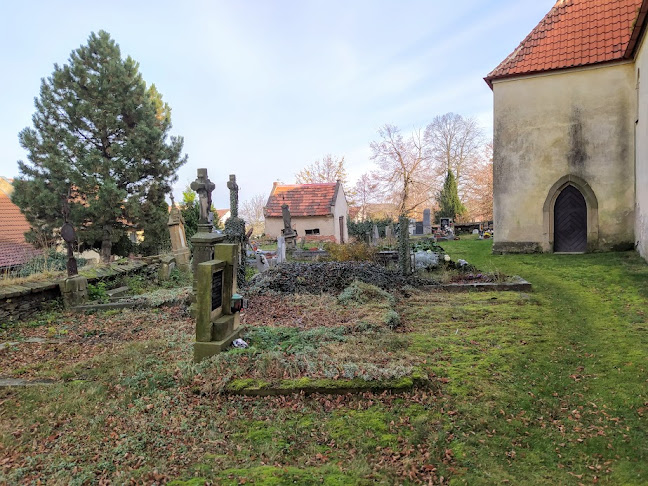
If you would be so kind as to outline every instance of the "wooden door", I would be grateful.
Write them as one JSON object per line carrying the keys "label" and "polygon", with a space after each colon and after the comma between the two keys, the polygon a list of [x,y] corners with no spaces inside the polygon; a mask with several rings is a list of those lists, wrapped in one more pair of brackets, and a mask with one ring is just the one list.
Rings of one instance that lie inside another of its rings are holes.
{"label": "wooden door", "polygon": [[345,243],[345,241],[344,234],[345,236],[344,230],[345,224],[344,220],[344,216],[340,216],[339,219],[340,238],[340,242],[341,244]]}
{"label": "wooden door", "polygon": [[554,251],[574,253],[585,252],[587,247],[587,207],[585,199],[578,189],[573,186],[569,185],[560,194],[555,202],[554,213]]}

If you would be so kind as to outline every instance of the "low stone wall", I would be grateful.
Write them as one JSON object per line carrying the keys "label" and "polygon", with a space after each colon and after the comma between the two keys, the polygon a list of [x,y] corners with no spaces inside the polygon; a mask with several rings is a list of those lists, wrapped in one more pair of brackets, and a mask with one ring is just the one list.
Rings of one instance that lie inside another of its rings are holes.
{"label": "low stone wall", "polygon": [[[62,298],[58,279],[49,281],[22,283],[18,285],[0,287],[0,327],[9,322],[28,320],[38,313]],[[161,257],[150,257],[141,260],[129,262],[125,264],[112,264],[108,267],[99,268],[80,272],[88,279],[88,283],[95,283],[102,281],[109,283],[114,281],[121,277],[134,274],[143,275],[148,279],[156,279]]]}

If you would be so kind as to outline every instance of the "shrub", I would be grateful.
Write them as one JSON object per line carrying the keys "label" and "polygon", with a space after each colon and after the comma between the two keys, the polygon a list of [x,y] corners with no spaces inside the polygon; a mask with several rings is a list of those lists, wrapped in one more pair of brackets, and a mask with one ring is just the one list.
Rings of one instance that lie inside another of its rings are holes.
{"label": "shrub", "polygon": [[383,318],[383,322],[391,329],[395,329],[401,325],[401,320],[399,314],[393,310],[389,310],[384,314]]}
{"label": "shrub", "polygon": [[346,262],[344,261],[375,261],[377,249],[363,242],[355,242],[348,244],[327,243],[326,249],[329,254],[329,259],[332,261]]}
{"label": "shrub", "polygon": [[96,284],[88,284],[88,296],[90,300],[94,301],[98,301],[102,303],[107,303],[109,299],[106,288],[106,282],[99,282]]}
{"label": "shrub", "polygon": [[346,304],[353,303],[362,304],[374,301],[386,301],[393,305],[395,299],[388,292],[373,285],[356,280],[342,291],[338,297],[338,302],[341,304]]}
{"label": "shrub", "polygon": [[[26,277],[38,273],[42,273],[66,270],[68,258],[66,254],[59,253],[54,249],[50,249],[40,255],[34,257],[24,264],[15,272],[15,276],[20,277]],[[88,261],[82,258],[77,258],[77,266],[80,267],[84,266]]]}

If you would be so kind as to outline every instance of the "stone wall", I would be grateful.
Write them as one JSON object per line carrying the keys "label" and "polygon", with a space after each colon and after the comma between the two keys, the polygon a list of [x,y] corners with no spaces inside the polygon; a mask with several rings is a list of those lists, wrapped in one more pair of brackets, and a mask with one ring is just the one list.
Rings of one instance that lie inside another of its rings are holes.
{"label": "stone wall", "polygon": [[[60,305],[62,297],[58,280],[54,281],[29,282],[11,286],[0,287],[0,327],[10,322],[31,320],[38,312],[45,310],[49,307]],[[81,272],[88,279],[88,283],[95,284],[100,281],[111,283],[122,277],[130,275],[141,275],[148,279],[152,280],[156,278],[159,266],[159,257],[151,257],[139,261],[129,262],[125,264],[113,264],[109,267],[104,267]]]}
{"label": "stone wall", "polygon": [[635,86],[636,82],[634,64],[630,62],[572,70],[494,82],[494,203],[495,251],[553,251],[553,205],[547,204],[556,183],[570,176],[586,185],[595,197],[597,207],[593,208],[588,202],[588,251],[634,247],[635,218],[634,139]]}

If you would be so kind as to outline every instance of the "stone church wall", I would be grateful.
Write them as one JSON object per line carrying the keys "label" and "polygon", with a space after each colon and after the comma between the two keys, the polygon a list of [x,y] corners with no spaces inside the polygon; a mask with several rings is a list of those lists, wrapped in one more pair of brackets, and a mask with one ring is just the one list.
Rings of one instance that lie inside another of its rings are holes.
{"label": "stone church wall", "polygon": [[578,69],[494,82],[494,198],[495,252],[553,251],[552,233],[545,209],[550,189],[563,177],[572,175],[588,184],[596,198],[599,208],[594,220],[598,223],[595,241],[588,241],[588,250],[626,249],[634,245],[635,218],[634,157],[635,71],[633,62],[609,66]]}

